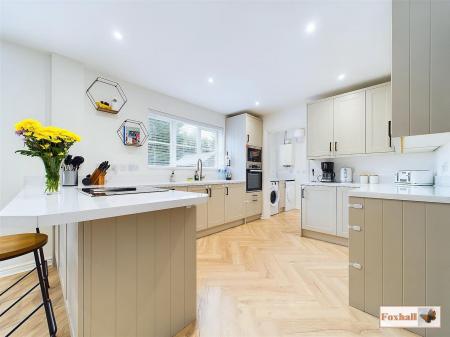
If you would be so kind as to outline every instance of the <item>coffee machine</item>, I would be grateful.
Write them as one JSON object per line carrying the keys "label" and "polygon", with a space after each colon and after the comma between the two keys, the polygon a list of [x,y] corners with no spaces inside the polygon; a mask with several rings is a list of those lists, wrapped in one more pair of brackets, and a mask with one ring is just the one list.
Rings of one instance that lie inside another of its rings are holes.
{"label": "coffee machine", "polygon": [[327,183],[333,182],[335,181],[334,164],[333,162],[322,162],[321,165],[322,173],[321,182],[329,182]]}

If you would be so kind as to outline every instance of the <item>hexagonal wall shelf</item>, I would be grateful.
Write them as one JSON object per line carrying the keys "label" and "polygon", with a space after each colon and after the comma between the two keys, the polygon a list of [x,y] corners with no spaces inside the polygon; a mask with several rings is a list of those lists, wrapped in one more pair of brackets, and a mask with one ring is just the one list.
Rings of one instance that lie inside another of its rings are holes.
{"label": "hexagonal wall shelf", "polygon": [[121,110],[127,101],[125,94],[119,83],[101,77],[97,77],[95,81],[90,85],[86,91],[88,97],[96,110],[109,113],[116,114]]}
{"label": "hexagonal wall shelf", "polygon": [[129,119],[126,119],[117,130],[117,133],[122,143],[126,146],[134,146],[138,147],[144,145],[148,137],[148,132],[143,122]]}

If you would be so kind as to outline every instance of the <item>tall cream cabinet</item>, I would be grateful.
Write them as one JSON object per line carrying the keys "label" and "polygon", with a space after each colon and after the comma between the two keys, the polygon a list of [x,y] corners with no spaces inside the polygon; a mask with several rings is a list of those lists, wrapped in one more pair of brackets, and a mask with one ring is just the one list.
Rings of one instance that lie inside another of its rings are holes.
{"label": "tall cream cabinet", "polygon": [[246,127],[247,143],[249,145],[257,147],[262,147],[263,135],[262,121],[261,119],[249,114],[245,114],[246,123]]}
{"label": "tall cream cabinet", "polygon": [[445,204],[369,198],[350,198],[349,213],[350,230],[349,249],[349,305],[378,317],[380,306],[441,306],[441,329],[412,329],[421,336],[434,337],[450,336],[450,306],[450,247],[448,243],[450,228],[448,221],[450,217],[450,204]]}
{"label": "tall cream cabinet", "polygon": [[312,103],[308,105],[307,132],[307,145],[308,157],[331,157],[333,154],[333,99],[331,98]]}
{"label": "tall cream cabinet", "polygon": [[225,118],[226,127],[225,142],[225,149],[231,159],[231,168],[232,178],[236,180],[246,180],[247,158],[247,147],[249,146],[262,147],[263,137],[263,121],[258,117],[245,113]]}
{"label": "tall cream cabinet", "polygon": [[449,93],[450,83],[450,42],[449,38],[450,26],[450,2],[437,0],[393,0],[392,5],[392,100],[393,120],[392,131],[394,137],[445,132],[450,132],[450,97]]}
{"label": "tall cream cabinet", "polygon": [[379,153],[392,151],[391,145],[391,103],[390,82],[310,103],[307,107],[307,143],[308,159],[325,158],[372,153]]}

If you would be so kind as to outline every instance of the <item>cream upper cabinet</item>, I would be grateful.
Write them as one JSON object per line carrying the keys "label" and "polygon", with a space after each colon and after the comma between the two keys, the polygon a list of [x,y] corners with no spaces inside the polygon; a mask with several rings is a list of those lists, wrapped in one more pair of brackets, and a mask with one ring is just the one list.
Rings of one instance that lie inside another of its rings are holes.
{"label": "cream upper cabinet", "polygon": [[450,41],[448,37],[450,30],[450,1],[412,0],[393,0],[392,7],[392,107],[393,115],[392,133],[394,137],[445,132],[450,132],[450,120],[448,116],[450,109],[450,97],[448,93],[450,86]]}
{"label": "cream upper cabinet", "polygon": [[307,147],[308,157],[331,157],[333,154],[332,146],[333,138],[333,99],[328,99],[308,104],[307,109]]}
{"label": "cream upper cabinet", "polygon": [[334,99],[334,126],[333,130],[334,136],[334,141],[333,148],[335,155],[340,155],[361,154],[365,153],[365,91],[359,91],[361,92],[352,93],[339,96]]}
{"label": "cream upper cabinet", "polygon": [[208,228],[224,224],[225,222],[225,189],[223,185],[210,185],[208,189],[209,196],[207,205],[208,209]]}
{"label": "cream upper cabinet", "polygon": [[391,87],[390,82],[382,85],[366,90],[366,153],[380,153],[392,151],[391,126],[392,119],[391,92]]}
{"label": "cream upper cabinet", "polygon": [[262,120],[256,117],[246,114],[246,126],[247,140],[247,144],[253,146],[258,147],[262,147],[263,129]]}
{"label": "cream upper cabinet", "polygon": [[245,196],[246,198],[245,184],[230,184],[225,186],[225,223],[231,222],[245,218]]}
{"label": "cream upper cabinet", "polygon": [[302,202],[302,229],[305,229],[328,234],[336,235],[336,187],[318,186],[304,186],[302,194],[303,195]]}

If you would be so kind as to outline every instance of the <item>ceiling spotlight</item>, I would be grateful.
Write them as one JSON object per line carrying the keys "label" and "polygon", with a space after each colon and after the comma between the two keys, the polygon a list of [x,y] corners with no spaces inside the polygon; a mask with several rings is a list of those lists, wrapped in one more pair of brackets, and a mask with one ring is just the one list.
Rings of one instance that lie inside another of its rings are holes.
{"label": "ceiling spotlight", "polygon": [[337,78],[339,81],[341,81],[345,79],[346,75],[347,74],[344,73],[340,74]]}
{"label": "ceiling spotlight", "polygon": [[213,84],[214,83],[214,79],[211,77],[208,78],[208,83]]}
{"label": "ceiling spotlight", "polygon": [[260,104],[260,102],[259,101],[255,101],[255,106],[259,106]]}
{"label": "ceiling spotlight", "polygon": [[114,31],[113,33],[113,37],[118,40],[122,40],[123,39],[123,35],[118,31]]}
{"label": "ceiling spotlight", "polygon": [[307,24],[305,30],[306,33],[310,34],[316,31],[316,26],[315,22],[311,22]]}

